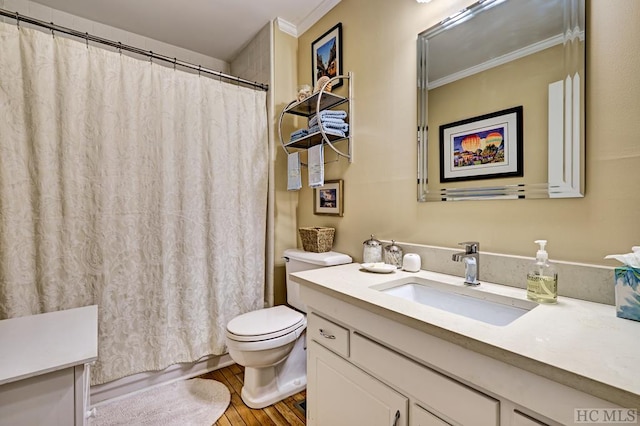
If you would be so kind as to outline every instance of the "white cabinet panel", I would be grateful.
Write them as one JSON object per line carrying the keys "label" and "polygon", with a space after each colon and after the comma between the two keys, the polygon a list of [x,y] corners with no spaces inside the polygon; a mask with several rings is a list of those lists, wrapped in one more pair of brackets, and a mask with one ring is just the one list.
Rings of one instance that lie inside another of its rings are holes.
{"label": "white cabinet panel", "polygon": [[379,426],[407,426],[408,399],[392,389],[333,353],[320,346],[315,342],[311,342],[308,349],[309,360],[308,371],[308,397],[307,414],[310,425],[321,426],[351,426],[356,425]]}
{"label": "white cabinet panel", "polygon": [[517,411],[513,411],[511,426],[548,426],[547,424],[540,421],[534,419]]}
{"label": "white cabinet panel", "polygon": [[396,384],[408,393],[435,410],[463,425],[484,426],[497,426],[499,422],[499,401],[464,385],[397,353],[354,332],[351,341],[351,357],[352,361],[375,373],[377,377],[389,383]]}
{"label": "white cabinet panel", "polygon": [[67,426],[75,424],[75,406],[74,402],[75,396],[74,384],[75,380],[74,367],[61,370],[10,383],[0,386],[0,426]]}
{"label": "white cabinet panel", "polygon": [[411,410],[411,417],[410,426],[451,426],[451,425],[418,405],[414,404]]}

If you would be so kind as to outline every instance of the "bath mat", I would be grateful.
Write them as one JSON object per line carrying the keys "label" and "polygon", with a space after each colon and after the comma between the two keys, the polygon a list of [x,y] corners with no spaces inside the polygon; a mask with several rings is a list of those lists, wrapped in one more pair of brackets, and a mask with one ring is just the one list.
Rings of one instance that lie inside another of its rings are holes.
{"label": "bath mat", "polygon": [[96,406],[96,416],[89,423],[93,426],[138,425],[171,426],[211,426],[222,416],[230,402],[230,393],[226,386],[215,380],[197,379],[181,380],[132,394],[121,399],[110,401]]}

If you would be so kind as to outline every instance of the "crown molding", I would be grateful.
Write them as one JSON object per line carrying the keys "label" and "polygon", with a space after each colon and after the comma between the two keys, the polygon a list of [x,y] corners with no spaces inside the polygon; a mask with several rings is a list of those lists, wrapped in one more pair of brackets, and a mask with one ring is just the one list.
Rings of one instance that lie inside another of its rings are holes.
{"label": "crown molding", "polygon": [[317,22],[342,0],[325,0],[320,4],[309,14],[300,21],[297,26],[297,31],[299,35],[303,34]]}
{"label": "crown molding", "polygon": [[296,38],[299,36],[296,25],[283,19],[284,18],[277,17],[276,20],[279,29],[283,32],[292,36]]}
{"label": "crown molding", "polygon": [[342,0],[324,0],[311,12],[296,24],[287,21],[279,17],[275,18],[280,30],[294,37],[298,37],[310,28],[316,23]]}

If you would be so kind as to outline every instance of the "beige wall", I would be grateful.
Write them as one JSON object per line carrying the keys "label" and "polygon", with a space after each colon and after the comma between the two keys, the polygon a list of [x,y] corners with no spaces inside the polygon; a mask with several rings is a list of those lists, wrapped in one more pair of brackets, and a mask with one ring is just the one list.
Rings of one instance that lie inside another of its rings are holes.
{"label": "beige wall", "polygon": [[[446,203],[416,203],[416,35],[471,1],[434,1],[426,5],[407,0],[390,2],[386,0],[343,0],[331,12],[298,39],[298,82],[310,83],[310,43],[338,22],[343,24],[343,71],[354,71],[354,162],[350,165],[345,160],[326,166],[326,179],[345,179],[345,214],[343,218],[313,215],[312,192],[307,186],[299,194],[299,199],[280,197],[278,208],[288,213],[279,219],[278,229],[290,235],[298,226],[333,226],[337,229],[334,249],[351,255],[360,261],[362,243],[372,232],[380,238],[451,247],[460,241],[479,240],[483,251],[532,256],[536,249],[533,239],[548,238],[550,258],[615,266],[601,258],[608,253],[629,252],[631,246],[640,244],[640,145],[637,138],[640,133],[640,55],[640,3],[635,0],[589,1],[587,24],[587,150],[586,195],[583,199],[477,201]],[[278,175],[283,180],[286,166],[280,161]],[[297,206],[297,222],[292,218]]]}
{"label": "beige wall", "polygon": [[[271,92],[274,97],[275,112],[274,117],[273,136],[275,143],[274,151],[275,165],[275,209],[274,274],[274,304],[281,304],[286,302],[285,284],[285,271],[282,253],[287,248],[296,247],[297,241],[297,208],[298,192],[287,192],[287,156],[281,147],[277,125],[280,113],[286,105],[294,99],[297,84],[298,48],[298,39],[280,31],[276,23],[274,27],[274,82]],[[289,135],[294,129],[289,125],[282,128],[283,137]]]}

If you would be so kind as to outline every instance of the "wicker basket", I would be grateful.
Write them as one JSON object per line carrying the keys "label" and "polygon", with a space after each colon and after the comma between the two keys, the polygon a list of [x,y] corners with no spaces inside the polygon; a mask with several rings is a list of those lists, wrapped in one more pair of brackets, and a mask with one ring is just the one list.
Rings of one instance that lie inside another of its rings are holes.
{"label": "wicker basket", "polygon": [[303,227],[298,230],[302,242],[303,248],[306,251],[320,253],[331,251],[335,232],[335,228],[321,227]]}

